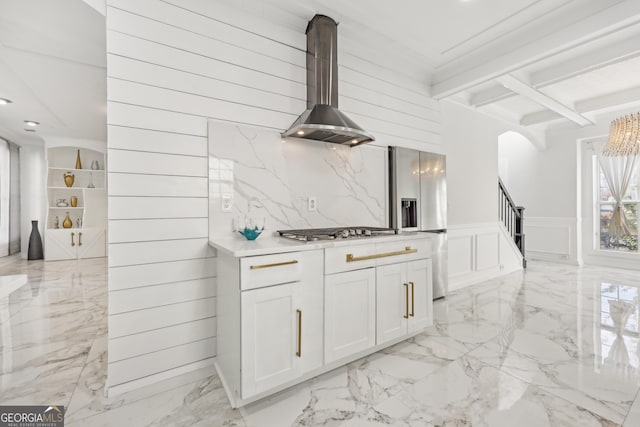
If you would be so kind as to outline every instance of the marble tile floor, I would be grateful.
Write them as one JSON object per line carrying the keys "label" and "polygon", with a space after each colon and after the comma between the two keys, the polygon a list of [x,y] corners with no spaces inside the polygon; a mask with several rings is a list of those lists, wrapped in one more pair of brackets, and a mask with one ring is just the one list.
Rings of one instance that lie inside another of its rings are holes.
{"label": "marble tile floor", "polygon": [[1,345],[0,404],[65,404],[67,426],[364,426],[640,426],[640,345],[640,272],[531,262],[526,272],[519,272],[457,291],[434,305],[435,325],[418,336],[238,410],[231,409],[219,379],[210,367],[110,398],[104,396],[107,357],[106,264],[104,259],[47,263],[9,258],[0,259],[0,276],[26,275],[26,283],[5,287],[0,279]]}

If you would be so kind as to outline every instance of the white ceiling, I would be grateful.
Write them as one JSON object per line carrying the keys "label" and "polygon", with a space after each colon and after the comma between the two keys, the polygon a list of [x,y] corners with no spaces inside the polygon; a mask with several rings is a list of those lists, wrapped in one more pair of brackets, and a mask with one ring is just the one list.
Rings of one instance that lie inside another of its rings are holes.
{"label": "white ceiling", "polygon": [[[379,0],[216,0],[304,34],[307,21],[316,13],[328,14],[339,22],[341,36],[367,52],[376,52],[376,60],[386,67],[396,69],[430,86],[432,96],[437,99],[449,99],[508,121],[527,130],[540,134],[556,129],[591,127],[618,114],[637,110],[640,106],[640,0],[407,0],[400,2]],[[0,108],[0,135],[28,142],[38,138],[24,131],[23,119],[42,122],[37,134],[105,139],[105,19],[97,10],[103,10],[103,0],[0,0],[0,96],[15,100],[13,105]]]}
{"label": "white ceiling", "polygon": [[[438,99],[449,99],[509,121],[527,130],[541,135],[549,131],[574,127],[597,127],[602,117],[609,121],[612,112],[627,113],[640,107],[640,0],[407,0],[400,2],[358,0],[264,0],[260,2],[260,14],[302,32],[309,18],[316,13],[328,14],[338,21],[341,36],[356,41],[362,46],[375,46],[376,51],[385,53],[382,65],[396,68],[429,84],[432,96]],[[242,7],[248,13],[256,9],[258,0],[249,1],[221,0],[236,7]]]}
{"label": "white ceiling", "polygon": [[[32,0],[0,0],[0,97],[11,99],[14,103],[0,107],[0,135],[20,144],[42,144],[42,137],[53,136],[106,140],[106,72],[105,17],[81,0],[58,0],[54,1]],[[33,132],[25,131],[24,120],[33,120],[42,124]]]}

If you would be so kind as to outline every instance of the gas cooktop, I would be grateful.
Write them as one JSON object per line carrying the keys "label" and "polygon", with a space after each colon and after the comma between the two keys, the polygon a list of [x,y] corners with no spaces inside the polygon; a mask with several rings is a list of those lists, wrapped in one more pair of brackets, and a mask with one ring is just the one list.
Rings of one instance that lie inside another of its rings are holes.
{"label": "gas cooktop", "polygon": [[397,234],[397,230],[390,228],[370,227],[363,226],[359,227],[340,227],[334,228],[312,229],[284,230],[278,230],[278,233],[283,237],[301,241],[334,240],[335,239],[354,239]]}

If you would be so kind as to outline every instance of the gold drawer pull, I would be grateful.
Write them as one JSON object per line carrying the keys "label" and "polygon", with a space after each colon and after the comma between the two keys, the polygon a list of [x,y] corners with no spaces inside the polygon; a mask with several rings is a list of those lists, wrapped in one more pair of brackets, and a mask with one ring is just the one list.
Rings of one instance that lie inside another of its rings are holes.
{"label": "gold drawer pull", "polygon": [[409,317],[409,284],[407,283],[402,284],[405,286],[405,303],[406,301],[405,308],[405,314],[403,317],[406,319],[410,318]]}
{"label": "gold drawer pull", "polygon": [[404,250],[377,254],[358,257],[356,257],[352,254],[346,254],[346,262],[350,262],[366,260],[395,256],[414,253],[418,253],[418,249],[414,249],[407,245]]}
{"label": "gold drawer pull", "polygon": [[78,245],[81,246],[82,246],[82,240],[81,242],[82,236],[82,232],[79,232],[78,235]]}
{"label": "gold drawer pull", "polygon": [[297,308],[298,326],[298,343],[296,355],[297,357],[301,357],[301,348],[302,328],[302,310],[298,309]]}
{"label": "gold drawer pull", "polygon": [[414,286],[415,288],[414,282],[409,282],[411,285],[411,312],[410,316],[413,317],[415,317],[415,302],[414,304],[415,299]]}
{"label": "gold drawer pull", "polygon": [[275,267],[287,265],[297,264],[299,262],[296,260],[291,260],[293,261],[289,261],[277,263],[268,264],[256,265],[251,265],[250,268],[251,270]]}
{"label": "gold drawer pull", "polygon": [[71,234],[71,246],[74,247],[75,245],[75,243],[74,238],[75,234],[73,231]]}

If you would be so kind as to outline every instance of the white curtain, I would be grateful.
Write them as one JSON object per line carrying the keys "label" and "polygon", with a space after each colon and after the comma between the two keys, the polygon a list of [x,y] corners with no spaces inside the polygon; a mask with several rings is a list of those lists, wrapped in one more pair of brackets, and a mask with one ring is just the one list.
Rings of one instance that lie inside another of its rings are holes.
{"label": "white curtain", "polygon": [[637,232],[628,220],[624,211],[622,204],[623,198],[627,191],[636,162],[638,156],[604,156],[600,155],[599,161],[609,188],[616,202],[610,224],[609,233],[612,236],[621,237],[631,235]]}

